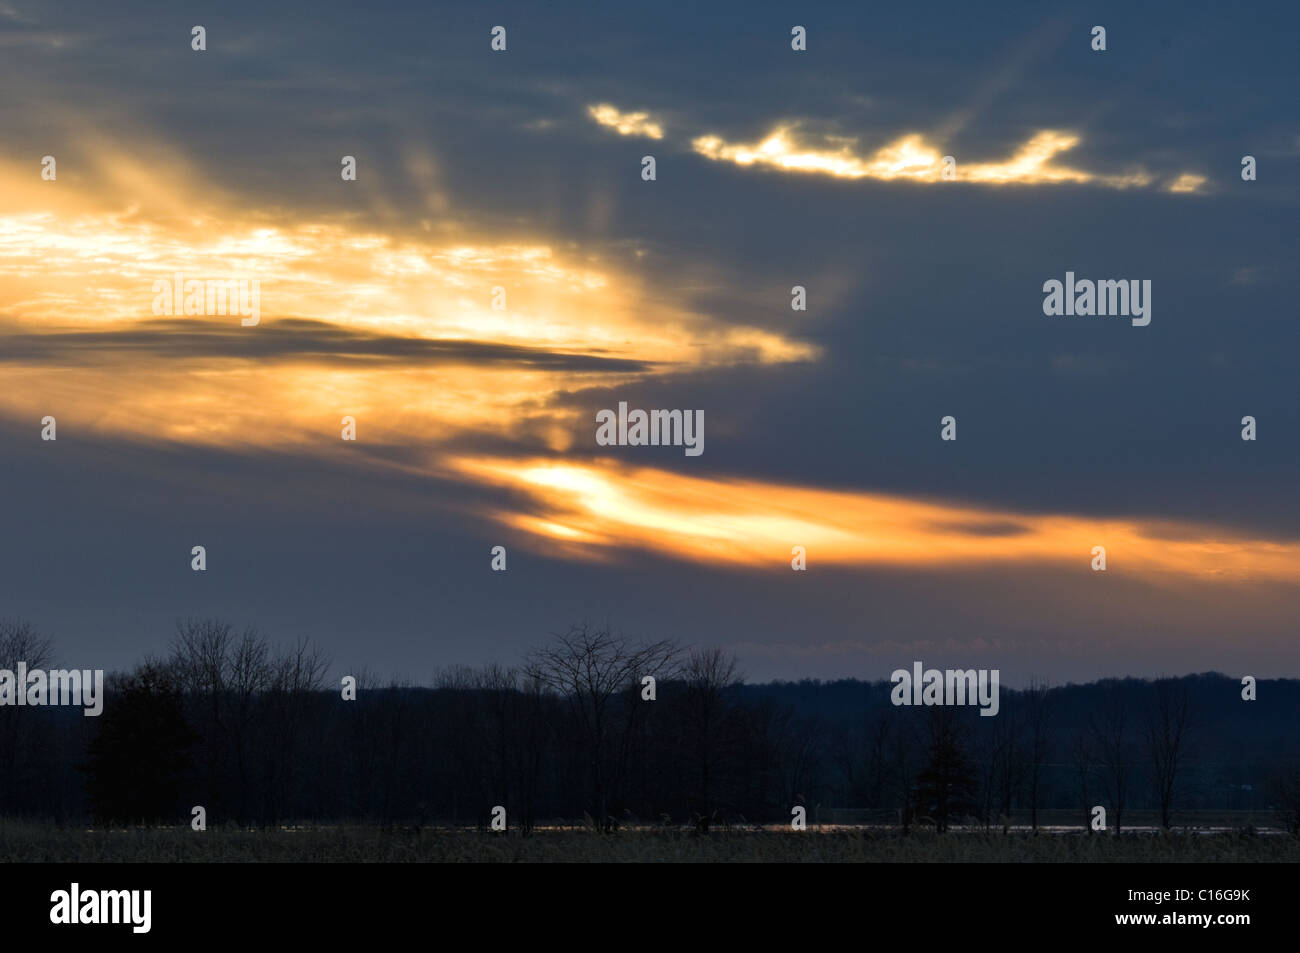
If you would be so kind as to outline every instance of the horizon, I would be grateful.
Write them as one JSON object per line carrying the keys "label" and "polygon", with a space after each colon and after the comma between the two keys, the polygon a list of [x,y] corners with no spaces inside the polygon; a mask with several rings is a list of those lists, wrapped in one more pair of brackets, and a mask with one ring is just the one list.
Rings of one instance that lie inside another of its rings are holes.
{"label": "horizon", "polygon": [[[382,672],[366,667],[350,667],[326,656],[324,678],[329,683],[315,690],[328,693],[337,691],[335,684],[343,677],[364,672],[375,690],[394,688],[406,689],[441,690],[452,687],[438,684],[438,680],[464,671],[482,672],[497,666],[522,672],[529,656],[546,644],[540,640],[512,662],[496,658],[476,664],[456,663],[437,665],[421,680],[415,680],[409,672]],[[1105,675],[1086,680],[1056,681],[1046,676],[1030,674],[1022,684],[1000,678],[1001,689],[1022,693],[1038,688],[1051,690],[1093,686],[1106,682],[1136,682],[1147,684],[1168,680],[1219,678],[1238,684],[1248,675],[1258,684],[1269,682],[1300,682],[1300,677],[1282,676],[1258,676],[1208,669],[1199,671],[1163,672],[1152,675]],[[891,669],[889,674],[879,676],[859,675],[774,677],[751,680],[741,668],[736,674],[738,687],[795,686],[810,684],[828,686],[843,683],[890,687],[897,669]],[[251,625],[242,625],[219,619],[191,619],[177,620],[177,630],[187,624],[228,626],[231,635],[250,635],[264,642],[269,651],[292,651],[298,646],[277,640],[274,636]],[[115,690],[110,680],[128,677],[145,665],[152,663],[170,664],[176,643],[174,636],[159,653],[148,652],[123,667],[81,670],[102,671],[109,691]],[[60,668],[58,641],[26,619],[0,618],[0,633],[25,629],[37,643],[47,643],[50,654],[40,665],[46,670]],[[929,664],[924,658],[907,663],[941,671],[968,671],[970,667],[955,669]],[[700,651],[709,647],[689,643],[677,645],[682,652]],[[308,638],[301,644],[309,649],[320,649]],[[674,674],[660,681],[677,681],[685,676]],[[610,629],[609,634],[620,639],[625,638],[623,633]],[[576,623],[569,631],[588,624]],[[559,638],[563,633],[551,633],[552,638]]]}

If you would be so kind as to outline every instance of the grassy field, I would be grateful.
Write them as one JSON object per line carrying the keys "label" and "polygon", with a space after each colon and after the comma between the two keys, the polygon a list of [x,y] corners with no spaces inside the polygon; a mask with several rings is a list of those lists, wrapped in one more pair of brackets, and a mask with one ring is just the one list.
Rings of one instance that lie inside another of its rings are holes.
{"label": "grassy field", "polygon": [[951,832],[946,834],[869,831],[718,831],[702,836],[678,830],[634,829],[607,835],[572,829],[538,831],[529,837],[464,830],[433,829],[384,831],[376,827],[324,827],[311,829],[249,830],[216,827],[200,833],[184,828],[94,830],[0,821],[0,862],[314,862],[1084,862],[1300,862],[1300,838],[1241,834],[1137,834],[1118,838],[1106,835]]}

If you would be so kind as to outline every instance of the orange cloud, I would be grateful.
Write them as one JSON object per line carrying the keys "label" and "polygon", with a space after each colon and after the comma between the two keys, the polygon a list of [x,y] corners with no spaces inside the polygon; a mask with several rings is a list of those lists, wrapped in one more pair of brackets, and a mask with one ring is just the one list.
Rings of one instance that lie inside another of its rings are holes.
{"label": "orange cloud", "polygon": [[835,491],[752,480],[695,476],[601,460],[581,463],[468,457],[449,462],[452,473],[516,492],[522,500],[516,509],[494,509],[490,515],[547,543],[590,558],[615,559],[621,549],[642,550],[689,562],[788,569],[793,546],[804,546],[810,566],[875,566],[932,568],[1054,563],[1089,574],[1094,546],[1107,548],[1108,571],[1212,580],[1300,580],[1300,544],[1244,536],[1218,528],[1164,520],[1094,519],[1062,514],[1025,514],[966,504],[917,500],[883,493]]}
{"label": "orange cloud", "polygon": [[[252,222],[233,198],[194,187],[186,173],[172,183],[161,168],[141,183],[129,164],[112,180],[124,189],[114,205],[101,193],[80,189],[73,175],[42,183],[34,163],[30,168],[0,167],[0,191],[17,196],[12,208],[0,209],[0,334],[41,336],[53,358],[6,359],[0,415],[31,420],[52,413],[64,424],[148,440],[176,440],[226,445],[310,443],[336,431],[341,415],[366,415],[359,428],[371,439],[440,440],[466,431],[538,439],[559,450],[571,440],[568,412],[557,407],[560,394],[584,386],[611,386],[644,377],[743,363],[773,364],[817,359],[818,348],[762,327],[735,325],[695,311],[660,288],[652,293],[629,267],[534,238],[396,236],[369,231],[343,221]],[[178,273],[197,280],[241,279],[260,282],[261,326],[241,328],[239,317],[179,316],[160,332],[153,283]],[[358,361],[346,368],[312,357],[313,338],[322,328],[416,342],[496,348],[517,358],[480,360],[469,347],[432,365],[412,355],[403,361]],[[301,352],[206,353],[197,341],[225,319],[233,333],[256,336],[282,323],[282,334],[301,336]],[[126,342],[143,333],[162,333],[181,341],[192,326],[195,347],[170,347],[166,360],[148,362]],[[70,331],[105,335],[71,362],[51,335]],[[288,327],[289,319],[316,322],[311,333]],[[189,188],[206,200],[186,209],[183,197]]]}

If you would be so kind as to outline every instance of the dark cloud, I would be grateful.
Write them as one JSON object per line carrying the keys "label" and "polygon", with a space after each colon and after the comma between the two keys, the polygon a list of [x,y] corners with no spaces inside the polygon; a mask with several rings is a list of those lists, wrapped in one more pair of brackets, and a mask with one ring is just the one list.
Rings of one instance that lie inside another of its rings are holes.
{"label": "dark cloud", "polygon": [[1021,535],[1031,532],[1030,526],[1008,521],[958,522],[946,521],[934,524],[934,528],[943,531],[974,536],[989,537],[1004,537]]}
{"label": "dark cloud", "polygon": [[443,340],[382,335],[310,319],[284,318],[264,320],[255,332],[224,322],[193,318],[178,319],[163,318],[143,321],[126,330],[70,331],[0,335],[0,360],[22,363],[40,362],[58,366],[118,361],[123,354],[163,358],[233,358],[275,360],[310,357],[319,363],[341,364],[382,361],[414,365],[469,364],[480,366],[513,366],[572,372],[612,371],[641,372],[657,366],[652,362],[600,356],[599,349],[579,354],[472,340]]}

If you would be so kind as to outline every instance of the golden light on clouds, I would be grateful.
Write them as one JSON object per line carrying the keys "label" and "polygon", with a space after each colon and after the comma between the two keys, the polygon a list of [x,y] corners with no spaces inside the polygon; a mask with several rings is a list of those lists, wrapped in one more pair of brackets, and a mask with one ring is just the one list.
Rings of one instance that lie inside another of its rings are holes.
{"label": "golden light on clouds", "polygon": [[[725,365],[814,360],[818,348],[773,330],[737,324],[697,312],[664,288],[652,288],[627,265],[533,238],[515,240],[403,236],[376,233],[344,221],[284,221],[250,224],[246,212],[208,191],[209,204],[175,215],[176,186],[154,181],[142,206],[126,196],[115,209],[99,194],[82,198],[70,182],[45,183],[47,202],[30,184],[34,175],[0,168],[0,192],[15,182],[13,208],[0,211],[0,334],[32,351],[29,357],[2,354],[7,385],[0,394],[0,414],[27,419],[53,413],[64,423],[140,438],[230,445],[307,444],[336,435],[341,415],[364,415],[363,434],[405,443],[442,439],[463,432],[537,438],[555,449],[569,444],[570,413],[557,405],[560,393]],[[154,282],[181,272],[186,279],[259,281],[261,318],[258,326],[241,327],[239,316],[155,315]]]}
{"label": "golden light on clouds", "polygon": [[835,491],[752,480],[699,477],[605,460],[570,462],[469,457],[449,462],[452,472],[513,491],[523,500],[516,509],[494,509],[492,517],[547,542],[575,544],[589,558],[615,559],[621,549],[643,550],[683,561],[788,570],[792,545],[805,546],[810,565],[930,568],[979,568],[992,564],[1057,564],[1089,574],[1093,546],[1106,547],[1109,568],[1140,575],[1162,574],[1202,580],[1300,580],[1300,544],[1247,537],[1217,528],[1164,520],[1096,519],[1060,514],[1035,515],[955,503],[929,502],[882,493]]}
{"label": "golden light on clouds", "polygon": [[[692,149],[710,159],[745,166],[755,165],[787,171],[819,174],[851,179],[904,180],[931,183],[943,181],[944,151],[917,133],[906,134],[863,156],[854,151],[855,140],[838,137],[817,142],[801,139],[794,124],[778,125],[767,137],[756,143],[729,142],[716,135],[699,136],[692,141]],[[1036,185],[1066,183],[1085,183],[1115,188],[1148,186],[1154,178],[1143,170],[1121,175],[1104,175],[1058,164],[1055,157],[1076,147],[1081,140],[1076,134],[1044,129],[1023,144],[1008,158],[999,162],[964,163],[957,157],[954,180],[997,185]]]}
{"label": "golden light on clouds", "polygon": [[[1020,514],[878,494],[692,476],[607,461],[561,462],[536,455],[562,452],[594,436],[594,421],[579,416],[569,395],[587,388],[615,388],[653,377],[742,364],[776,364],[818,360],[819,348],[782,332],[701,313],[667,287],[650,285],[631,261],[600,256],[538,234],[503,236],[466,230],[386,233],[346,218],[252,215],[234,198],[206,188],[179,164],[174,176],[122,157],[111,192],[82,190],[76,175],[41,184],[30,170],[0,165],[0,188],[10,199],[0,211],[0,335],[7,343],[0,415],[32,423],[53,413],[61,431],[230,449],[335,453],[344,415],[357,418],[358,440],[429,452],[418,466],[357,457],[363,466],[407,468],[510,491],[521,504],[487,514],[575,558],[610,559],[631,548],[690,562],[757,567],[788,566],[791,545],[806,546],[812,565],[935,567],[1049,561],[1086,568],[1091,547],[1104,544],[1117,566],[1198,578],[1300,578],[1300,549],[1195,527]],[[702,136],[694,148],[714,160],[840,177],[940,181],[943,154],[920,134],[905,135],[862,157],[845,141],[803,142],[793,127],[781,127],[753,146]],[[154,282],[178,273],[196,280],[246,279],[260,282],[260,324],[242,328],[238,316],[154,314]],[[1001,162],[958,166],[958,179],[989,183],[1120,182],[1059,164],[1056,157],[1079,144],[1072,134],[1042,131]],[[441,456],[439,446],[460,439],[514,442],[527,457]],[[663,134],[645,113],[595,112],[592,117],[624,134]]]}
{"label": "golden light on clouds", "polygon": [[[506,244],[442,247],[352,231],[341,225],[319,224],[243,229],[228,222],[214,221],[206,239],[162,233],[154,224],[122,221],[110,215],[90,214],[62,218],[48,212],[0,216],[0,313],[27,325],[123,327],[152,317],[153,282],[179,273],[198,279],[246,278],[261,281],[263,315],[314,319],[372,331],[442,340],[479,340],[644,361],[678,363],[780,362],[815,358],[816,348],[761,328],[733,326],[687,310],[644,288],[638,279],[611,268],[564,260],[549,246]],[[493,307],[493,288],[505,290],[504,309]]]}
{"label": "golden light on clouds", "polygon": [[744,166],[757,164],[787,171],[812,172],[844,178],[873,178],[887,180],[901,178],[937,179],[941,169],[942,155],[916,135],[905,136],[864,158],[855,155],[846,143],[834,149],[818,148],[796,142],[790,127],[780,126],[759,143],[729,143],[717,136],[702,136],[693,140],[692,145],[695,151],[713,160],[728,161]]}
{"label": "golden light on clouds", "polygon": [[1175,193],[1198,193],[1207,182],[1206,176],[1190,173],[1183,173],[1167,185],[1167,191]]}
{"label": "golden light on clouds", "polygon": [[644,111],[624,112],[607,102],[588,106],[588,115],[599,124],[614,129],[624,136],[641,136],[653,139],[663,139],[663,130],[660,124],[651,120],[650,114]]}

